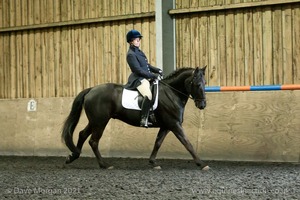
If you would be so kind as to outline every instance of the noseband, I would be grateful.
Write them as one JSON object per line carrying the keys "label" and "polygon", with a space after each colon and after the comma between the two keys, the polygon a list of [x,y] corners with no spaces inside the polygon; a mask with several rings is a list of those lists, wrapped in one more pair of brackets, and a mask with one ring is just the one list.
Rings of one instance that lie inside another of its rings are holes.
{"label": "noseband", "polygon": [[205,101],[207,99],[203,98],[194,98],[191,94],[190,96],[192,97],[188,97],[193,100],[195,101],[193,102],[201,101]]}

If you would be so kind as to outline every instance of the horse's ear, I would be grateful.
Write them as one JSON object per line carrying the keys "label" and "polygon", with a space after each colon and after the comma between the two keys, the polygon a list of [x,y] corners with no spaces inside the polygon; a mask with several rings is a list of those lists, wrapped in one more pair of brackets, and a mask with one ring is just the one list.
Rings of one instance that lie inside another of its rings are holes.
{"label": "horse's ear", "polygon": [[205,71],[207,67],[207,65],[202,68],[202,69],[205,73]]}

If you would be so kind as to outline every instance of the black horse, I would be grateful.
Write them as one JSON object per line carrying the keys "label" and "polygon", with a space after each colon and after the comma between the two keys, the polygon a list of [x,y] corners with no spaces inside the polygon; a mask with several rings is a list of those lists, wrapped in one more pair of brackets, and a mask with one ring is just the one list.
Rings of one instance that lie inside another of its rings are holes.
{"label": "black horse", "polygon": [[[82,147],[87,138],[91,135],[89,143],[97,159],[100,168],[109,168],[110,166],[105,163],[98,148],[99,141],[107,124],[111,118],[118,119],[128,124],[135,126],[140,126],[140,111],[127,109],[123,108],[121,104],[122,92],[124,87],[118,84],[108,83],[86,89],[80,92],[73,102],[72,109],[64,124],[62,131],[62,138],[69,150],[73,153],[67,157],[66,164],[71,163],[80,156]],[[156,167],[155,159],[158,151],[164,139],[171,130],[190,153],[198,166],[205,170],[210,168],[197,156],[195,151],[190,142],[187,138],[182,127],[184,111],[185,106],[189,98],[193,99],[197,108],[202,109],[206,108],[205,83],[205,71],[206,67],[200,68],[182,68],[175,71],[161,81],[159,85],[159,93],[158,106],[154,113],[156,120],[152,127],[160,127],[149,162]],[[77,146],[73,144],[73,132],[78,123],[83,106],[89,122],[87,125],[79,134]]]}

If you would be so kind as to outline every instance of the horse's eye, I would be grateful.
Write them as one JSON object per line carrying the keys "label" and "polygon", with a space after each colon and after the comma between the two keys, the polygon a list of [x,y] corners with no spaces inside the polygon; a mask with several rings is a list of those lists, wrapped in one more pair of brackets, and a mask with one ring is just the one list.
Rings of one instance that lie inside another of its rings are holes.
{"label": "horse's eye", "polygon": [[201,85],[201,82],[199,82],[195,84],[197,87],[201,87],[202,83]]}

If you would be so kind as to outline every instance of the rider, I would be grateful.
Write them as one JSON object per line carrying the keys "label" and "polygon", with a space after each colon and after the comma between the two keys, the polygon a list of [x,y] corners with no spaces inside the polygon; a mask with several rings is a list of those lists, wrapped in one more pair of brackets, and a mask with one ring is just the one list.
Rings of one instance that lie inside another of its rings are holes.
{"label": "rider", "polygon": [[153,73],[162,74],[162,70],[151,65],[148,62],[146,55],[139,49],[141,40],[143,36],[141,35],[139,31],[135,30],[130,30],[126,36],[127,41],[130,45],[127,54],[127,62],[132,72],[128,78],[128,82],[125,86],[125,88],[130,89],[137,89],[141,94],[144,98],[143,99],[141,111],[141,117],[140,126],[148,127],[148,119],[150,107],[150,102],[152,99],[152,94],[150,88],[150,80],[157,79],[158,75]]}

